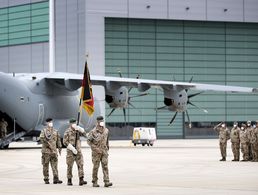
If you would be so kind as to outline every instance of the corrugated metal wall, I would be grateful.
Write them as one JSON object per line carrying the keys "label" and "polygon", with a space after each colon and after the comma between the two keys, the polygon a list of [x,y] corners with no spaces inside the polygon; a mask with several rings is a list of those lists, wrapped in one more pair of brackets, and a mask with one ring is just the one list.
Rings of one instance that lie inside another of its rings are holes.
{"label": "corrugated metal wall", "polygon": [[[135,77],[140,74],[142,78],[149,79],[171,80],[182,81],[189,81],[193,75],[193,82],[247,86],[258,87],[258,24],[244,23],[204,22],[156,20],[106,18],[105,25],[105,47],[106,75],[118,76],[117,69],[121,70],[124,76]],[[258,118],[258,107],[257,96],[248,94],[229,94],[213,92],[206,92],[201,95],[194,97],[192,100],[195,104],[208,110],[208,115],[195,108],[189,106],[189,112],[192,121],[208,122],[225,120],[228,121],[244,121],[248,119],[255,120]],[[132,103],[140,110],[129,108],[128,122],[156,122],[159,136],[183,137],[183,118],[180,113],[172,127],[167,125],[174,113],[166,111],[160,111],[156,113],[155,108],[163,105],[163,92],[150,89],[150,95],[139,98],[135,98]],[[111,117],[106,120],[109,122],[123,122],[123,116],[122,111],[117,110]],[[106,114],[110,112],[110,108],[106,108]],[[132,91],[131,94],[139,93],[136,91]],[[188,94],[195,93],[189,90]]]}

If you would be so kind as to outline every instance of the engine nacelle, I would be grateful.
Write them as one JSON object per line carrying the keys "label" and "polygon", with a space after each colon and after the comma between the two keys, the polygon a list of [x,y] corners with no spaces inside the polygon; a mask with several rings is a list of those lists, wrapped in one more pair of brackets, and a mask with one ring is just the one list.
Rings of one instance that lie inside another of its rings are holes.
{"label": "engine nacelle", "polygon": [[167,90],[165,91],[164,92],[164,104],[169,107],[168,108],[169,110],[179,112],[183,112],[187,109],[187,105],[188,97],[187,92],[184,90],[179,91],[175,90]]}
{"label": "engine nacelle", "polygon": [[106,93],[105,101],[108,103],[111,108],[124,108],[128,107],[128,101],[129,99],[128,90],[124,85],[116,90],[110,91],[107,90]]}

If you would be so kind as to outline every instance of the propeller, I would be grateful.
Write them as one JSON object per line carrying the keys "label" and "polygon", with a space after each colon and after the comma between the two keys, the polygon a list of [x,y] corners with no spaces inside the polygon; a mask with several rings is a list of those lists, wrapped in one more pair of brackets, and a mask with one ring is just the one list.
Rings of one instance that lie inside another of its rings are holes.
{"label": "propeller", "polygon": [[171,125],[175,119],[178,113],[179,112],[176,112],[170,122],[169,125]]}
{"label": "propeller", "polygon": [[[189,81],[189,83],[191,83],[193,79],[193,76],[192,76]],[[185,90],[187,93],[189,89],[185,89]]]}
{"label": "propeller", "polygon": [[190,129],[192,126],[192,125],[189,115],[188,111],[186,110],[185,112],[186,114],[189,126]]}
{"label": "propeller", "polygon": [[124,120],[126,123],[126,111],[124,107],[123,110]]}
{"label": "propeller", "polygon": [[110,113],[109,113],[107,117],[109,117],[115,110],[115,108],[113,108]]}
{"label": "propeller", "polygon": [[158,110],[166,109],[167,107],[168,106],[164,106],[156,108],[156,112]]}
{"label": "propeller", "polygon": [[[191,102],[190,99],[204,92],[205,91],[202,91],[200,92],[188,95],[188,99],[187,104],[189,104],[202,111],[206,113],[207,113],[209,112],[205,109],[203,109],[196,105]],[[191,129],[192,125],[188,111],[189,110],[185,110],[184,113],[186,114],[189,125],[189,129],[190,127]],[[170,126],[173,123],[178,113],[177,111],[172,118],[169,124]],[[167,108],[167,106],[163,106],[163,107],[156,108],[156,110],[159,110]],[[193,76],[192,76],[189,81],[190,84],[193,80]],[[187,93],[189,89],[185,89],[185,90]],[[175,81],[175,78],[174,79]]]}
{"label": "propeller", "polygon": [[207,113],[209,112],[205,109],[201,108],[198,106],[194,104],[189,101],[188,104],[189,104],[193,106],[206,113]]}

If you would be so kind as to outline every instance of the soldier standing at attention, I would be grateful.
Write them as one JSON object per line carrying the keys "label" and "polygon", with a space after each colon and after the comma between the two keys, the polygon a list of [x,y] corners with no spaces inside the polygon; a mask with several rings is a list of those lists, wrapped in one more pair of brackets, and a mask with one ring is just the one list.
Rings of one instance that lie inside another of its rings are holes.
{"label": "soldier standing at attention", "polygon": [[104,180],[104,187],[108,187],[114,185],[110,182],[109,178],[108,161],[109,140],[108,138],[109,136],[109,129],[105,128],[103,116],[99,116],[98,118],[97,116],[97,124],[96,128],[90,131],[88,135],[88,144],[90,145],[92,152],[92,158],[93,166],[92,179],[93,187],[99,187],[98,182],[98,171],[100,163],[101,162],[103,172]]}
{"label": "soldier standing at attention", "polygon": [[241,151],[243,155],[243,160],[241,161],[248,161],[249,159],[249,152],[248,141],[248,137],[246,129],[246,125],[244,124],[241,125],[240,135]]}
{"label": "soldier standing at attention", "polygon": [[88,182],[84,181],[84,173],[83,164],[84,166],[83,155],[81,149],[81,145],[80,136],[82,136],[86,137],[86,133],[84,129],[76,124],[76,120],[74,119],[70,119],[70,124],[69,128],[65,131],[63,143],[67,148],[67,154],[66,158],[67,168],[67,178],[68,180],[67,185],[73,185],[72,182],[72,176],[73,178],[72,171],[74,160],[76,163],[78,168],[79,184],[80,186],[88,184],[86,183]]}
{"label": "soldier standing at attention", "polygon": [[56,184],[61,184],[62,182],[63,181],[59,180],[58,173],[58,157],[57,150],[59,150],[59,154],[61,155],[61,150],[62,148],[60,136],[58,132],[58,131],[53,128],[53,121],[51,118],[47,118],[49,119],[46,119],[47,125],[47,127],[42,130],[40,136],[40,140],[42,144],[42,158],[43,172],[44,180],[45,184],[49,184],[49,164],[50,162],[52,168],[53,174],[53,183]]}
{"label": "soldier standing at attention", "polygon": [[258,162],[258,121],[256,121],[256,127],[253,129],[251,138],[251,142],[253,149],[253,162]]}
{"label": "soldier standing at attention", "polygon": [[232,145],[231,146],[234,157],[235,158],[231,161],[239,161],[240,157],[240,128],[238,127],[238,123],[236,122],[235,121],[232,130],[231,128],[230,136]]}
{"label": "soldier standing at attention", "polygon": [[253,148],[251,143],[251,139],[253,131],[254,128],[252,127],[250,119],[249,121],[248,119],[247,124],[246,131],[248,140],[247,145],[248,143],[249,153],[249,161],[252,161],[253,159]]}
{"label": "soldier standing at attention", "polygon": [[3,117],[0,122],[0,139],[5,138],[7,133],[7,128],[8,124]]}
{"label": "soldier standing at attention", "polygon": [[230,133],[227,127],[226,128],[226,123],[224,122],[222,122],[220,123],[214,127],[214,131],[215,129],[219,134],[219,138],[220,148],[222,159],[219,161],[226,161],[226,153],[227,145],[227,141],[230,137]]}

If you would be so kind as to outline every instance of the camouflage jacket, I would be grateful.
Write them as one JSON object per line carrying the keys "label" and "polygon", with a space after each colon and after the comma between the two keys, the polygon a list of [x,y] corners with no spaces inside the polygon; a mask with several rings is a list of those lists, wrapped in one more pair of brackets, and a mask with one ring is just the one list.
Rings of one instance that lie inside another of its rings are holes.
{"label": "camouflage jacket", "polygon": [[[64,136],[63,143],[66,147],[70,144],[74,146],[74,148],[76,144],[76,149],[78,153],[81,152],[81,143],[80,136],[82,136],[86,137],[86,132],[82,133],[77,131],[78,130],[75,130],[70,127],[65,131]],[[71,152],[68,148],[67,150],[67,154],[71,153],[72,155],[72,150]],[[77,142],[75,145],[76,135],[77,133]]]}
{"label": "camouflage jacket", "polygon": [[240,143],[243,144],[250,142],[249,141],[248,137],[247,132],[246,130],[241,130],[240,133]]}
{"label": "camouflage jacket", "polygon": [[219,133],[219,139],[221,143],[226,143],[229,138],[230,140],[230,134],[229,130],[225,127],[224,128],[222,127],[218,127],[214,129]]}
{"label": "camouflage jacket", "polygon": [[256,144],[257,146],[258,142],[258,127],[257,127],[253,129],[251,135],[251,139],[250,141],[252,144]]}
{"label": "camouflage jacket", "polygon": [[102,152],[107,152],[109,149],[109,130],[107,128],[103,128],[99,126],[97,126],[97,127],[89,132],[87,141],[91,148],[93,152],[99,153]]}
{"label": "camouflage jacket", "polygon": [[235,128],[234,126],[231,130],[230,134],[230,138],[232,143],[240,143],[240,128],[238,127]]}
{"label": "camouflage jacket", "polygon": [[6,133],[8,124],[6,121],[0,121],[0,129],[1,131],[5,131]]}
{"label": "camouflage jacket", "polygon": [[252,126],[250,126],[246,128],[247,135],[248,141],[249,143],[251,141],[252,133],[254,129]]}
{"label": "camouflage jacket", "polygon": [[62,148],[62,147],[60,135],[58,131],[52,128],[46,127],[41,132],[40,136],[40,140],[42,144],[42,153],[47,153],[51,154],[53,153],[57,153],[57,150],[58,148],[60,152]]}

